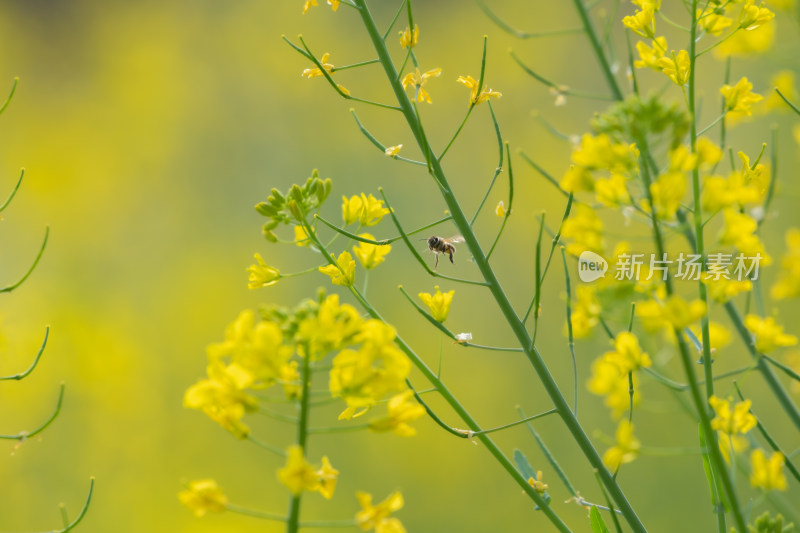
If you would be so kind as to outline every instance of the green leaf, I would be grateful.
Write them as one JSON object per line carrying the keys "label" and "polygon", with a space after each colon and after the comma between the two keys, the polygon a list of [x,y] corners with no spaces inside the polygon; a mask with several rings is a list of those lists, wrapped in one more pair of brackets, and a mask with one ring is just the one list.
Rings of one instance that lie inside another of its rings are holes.
{"label": "green leaf", "polygon": [[593,533],[610,533],[610,532],[603,520],[603,519],[597,507],[593,506],[590,511],[590,523]]}

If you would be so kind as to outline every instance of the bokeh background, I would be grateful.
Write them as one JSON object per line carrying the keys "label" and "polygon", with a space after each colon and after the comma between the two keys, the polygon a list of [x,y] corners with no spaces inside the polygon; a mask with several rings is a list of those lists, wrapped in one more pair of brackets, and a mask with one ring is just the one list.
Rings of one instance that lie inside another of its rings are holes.
{"label": "bokeh background", "polygon": [[[0,531],[45,531],[59,527],[58,503],[65,502],[73,517],[83,503],[90,475],[98,478],[94,500],[80,532],[280,532],[281,525],[228,514],[197,519],[176,500],[183,481],[214,476],[235,504],[283,513],[289,497],[274,475],[280,461],[247,443],[239,442],[200,413],[182,408],[182,392],[204,374],[206,345],[221,340],[225,326],[242,310],[264,302],[292,305],[331,284],[321,273],[283,281],[267,290],[247,291],[245,270],[255,251],[286,273],[314,266],[318,260],[305,250],[264,242],[254,205],[271,190],[304,181],[314,168],[334,180],[334,194],[323,212],[334,221],[340,216],[339,197],[384,188],[409,229],[441,217],[445,206],[423,169],[387,159],[358,132],[345,103],[322,80],[299,77],[307,62],[280,40],[302,33],[315,53],[330,52],[336,65],[371,59],[369,44],[357,18],[344,6],[335,14],[324,4],[302,16],[302,1],[192,1],[5,0],[0,11],[0,88],[20,77],[18,92],[0,120],[0,191],[10,190],[22,166],[28,171],[22,189],[0,223],[0,285],[19,277],[37,252],[46,224],[51,228],[50,243],[36,272],[17,292],[0,295],[0,371],[6,375],[26,366],[39,346],[46,323],[53,329],[40,367],[26,381],[0,385],[0,433],[34,427],[51,412],[61,380],[68,386],[62,414],[44,434],[21,445],[0,441]],[[500,30],[472,2],[427,0],[414,6],[422,34],[417,53],[423,69],[441,67],[444,75],[428,83],[435,104],[422,109],[434,145],[444,144],[466,111],[467,95],[456,76],[479,73],[482,35],[489,35],[487,81],[505,94],[495,105],[504,137],[559,178],[569,164],[570,144],[548,133],[537,117],[545,118],[567,134],[579,134],[608,102],[568,98],[566,106],[556,107],[552,95],[511,61],[509,47],[540,73],[578,90],[606,94],[605,86],[582,34],[519,41]],[[480,445],[451,437],[423,418],[416,438],[350,432],[313,439],[311,457],[327,454],[342,473],[337,495],[330,503],[310,494],[304,509],[308,518],[349,519],[356,510],[355,490],[366,490],[379,499],[399,488],[407,504],[399,516],[410,531],[547,531],[550,527]],[[479,421],[488,427],[515,420],[517,404],[531,414],[550,407],[528,363],[514,354],[469,351],[443,343],[443,377]],[[714,524],[698,455],[643,456],[622,471],[620,482],[652,531],[708,531]],[[544,209],[552,225],[560,218],[565,200],[515,154],[516,206],[494,264],[516,308],[525,309],[531,295],[536,218]],[[396,288],[401,282],[412,294],[433,289],[434,281],[418,269],[408,251],[398,245],[370,279],[369,297],[432,366],[438,364],[441,336],[412,311]],[[773,123],[779,126],[780,187],[764,238],[773,255],[780,255],[785,227],[798,225],[797,145],[790,132],[798,117],[786,112],[741,124],[731,133],[731,146],[755,155]],[[468,212],[477,205],[496,165],[496,146],[487,108],[478,108],[446,160],[445,171]],[[671,394],[645,379],[646,402],[637,410],[638,432],[646,446],[697,447],[695,427]],[[487,344],[511,345],[513,338],[483,291],[439,283],[457,291],[448,326]],[[564,337],[563,274],[557,261],[545,288],[540,348],[557,379],[571,392],[571,366]],[[734,59],[731,76],[749,75],[758,92],[768,93],[770,77],[779,69],[799,70],[797,14],[780,12],[774,49],[756,59]],[[522,29],[536,31],[579,26],[571,3],[492,0],[490,8]],[[556,418],[536,424],[586,498],[601,500],[593,475]],[[577,344],[582,422],[610,436],[616,427],[599,401],[584,391],[590,361],[607,348],[606,339],[600,335]],[[756,376],[742,380],[763,419],[790,451],[800,446],[800,441]],[[393,112],[360,106],[359,117],[386,145],[403,143],[413,158],[412,138]],[[359,96],[390,101],[378,66],[337,73],[337,80]],[[715,117],[724,66],[708,55],[702,64],[704,120]],[[517,428],[495,435],[508,454],[520,447],[537,467],[548,470],[527,429]],[[551,472],[547,475],[558,511],[577,530],[588,530],[585,510],[561,503],[568,495]],[[617,54],[625,49],[621,18],[632,6],[603,1],[593,12],[599,22],[610,16]],[[257,436],[278,446],[289,444],[292,429],[271,419],[250,417]],[[499,228],[492,207],[506,195],[504,173],[476,227],[487,243]],[[736,368],[748,360],[736,342],[720,358],[720,369]],[[459,252],[456,264],[439,267],[459,277],[476,274],[467,254]],[[647,234],[609,217],[611,239]],[[800,333],[795,304],[780,306],[788,331]],[[376,17],[386,24],[398,2],[373,2]],[[640,74],[646,90],[660,90],[662,79],[649,72]],[[372,230],[379,238],[395,235],[387,220]],[[336,409],[319,414],[319,425],[334,424]],[[784,502],[800,499],[797,484],[792,480]],[[443,403],[432,400],[445,419],[458,423]],[[682,18],[681,5],[664,2],[667,13]],[[749,493],[746,473],[739,473],[743,496]],[[670,88],[663,98],[679,99],[679,92]],[[390,48],[401,58],[395,37]]]}

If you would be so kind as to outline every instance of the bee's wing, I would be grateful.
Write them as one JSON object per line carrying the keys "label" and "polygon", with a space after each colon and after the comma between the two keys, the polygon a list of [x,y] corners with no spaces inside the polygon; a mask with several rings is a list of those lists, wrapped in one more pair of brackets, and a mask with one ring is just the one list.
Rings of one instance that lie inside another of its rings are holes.
{"label": "bee's wing", "polygon": [[456,244],[465,242],[465,240],[461,235],[457,235],[446,239],[448,242]]}

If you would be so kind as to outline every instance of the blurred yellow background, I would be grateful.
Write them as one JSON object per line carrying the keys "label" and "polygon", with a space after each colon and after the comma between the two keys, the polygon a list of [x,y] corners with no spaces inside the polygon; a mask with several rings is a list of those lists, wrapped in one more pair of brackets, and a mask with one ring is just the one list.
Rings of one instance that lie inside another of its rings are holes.
{"label": "blurred yellow background", "polygon": [[[183,391],[205,373],[205,346],[218,340],[240,310],[266,302],[291,306],[331,283],[321,273],[282,281],[274,287],[248,292],[245,271],[255,251],[286,273],[314,266],[319,258],[295,247],[271,245],[260,236],[261,218],[252,207],[271,190],[303,182],[315,167],[335,185],[324,215],[338,222],[341,196],[385,190],[408,229],[442,217],[444,204],[424,169],[389,160],[360,134],[343,102],[321,78],[306,81],[299,73],[310,65],[279,38],[303,34],[312,50],[340,66],[373,58],[359,19],[344,6],[335,14],[323,3],[303,17],[302,0],[217,2],[205,0],[123,2],[26,0],[5,3],[0,18],[0,94],[19,76],[18,92],[0,120],[0,197],[12,188],[21,167],[27,168],[24,184],[0,223],[0,285],[16,279],[34,258],[47,224],[51,229],[50,243],[36,272],[17,292],[0,295],[0,374],[15,373],[29,364],[49,323],[51,338],[39,368],[23,382],[0,383],[0,434],[34,427],[51,413],[61,380],[67,387],[62,415],[42,435],[22,445],[0,441],[0,531],[43,531],[58,528],[60,501],[75,515],[83,502],[90,475],[97,478],[95,497],[79,532],[129,532],[282,531],[281,525],[228,514],[197,519],[176,500],[182,481],[213,476],[236,504],[278,513],[285,512],[289,495],[274,477],[280,461],[246,442],[238,442],[199,412],[182,408]],[[511,61],[509,47],[538,72],[578,90],[607,94],[583,34],[519,41],[501,31],[472,2],[427,0],[414,3],[421,34],[417,55],[423,69],[441,67],[444,74],[427,85],[435,103],[421,110],[434,145],[443,146],[466,112],[467,91],[454,80],[460,75],[479,76],[482,35],[489,35],[487,82],[505,95],[494,104],[504,137],[559,178],[567,168],[571,145],[549,134],[534,116],[535,111],[570,135],[588,131],[588,120],[608,102],[569,98],[566,107],[554,107],[554,97]],[[367,490],[379,500],[395,489],[403,490],[407,506],[398,515],[410,532],[548,531],[550,526],[481,446],[447,435],[427,419],[421,419],[417,438],[351,433],[313,438],[311,456],[327,454],[342,473],[336,497],[329,503],[312,494],[305,499],[304,518],[348,519],[356,512],[355,490]],[[517,354],[469,351],[443,343],[443,377],[486,428],[515,420],[517,404],[531,414],[551,408],[527,362]],[[699,455],[643,457],[621,472],[620,483],[652,531],[706,531],[714,525]],[[515,212],[494,261],[513,304],[524,311],[531,295],[536,218],[545,209],[551,227],[562,217],[564,198],[515,155]],[[402,283],[411,294],[432,290],[435,281],[419,270],[407,250],[398,245],[370,279],[369,298],[433,367],[438,364],[441,336],[416,315],[395,287]],[[798,117],[785,113],[738,126],[730,135],[731,146],[755,155],[773,123],[780,125],[780,188],[764,239],[779,257],[785,228],[798,223],[797,146],[789,134]],[[477,206],[498,160],[488,108],[477,108],[444,166],[468,214]],[[645,446],[697,447],[696,430],[668,392],[646,380],[646,402],[635,412]],[[457,292],[447,326],[486,344],[513,345],[511,335],[483,290],[438,283]],[[545,291],[539,349],[571,398],[572,372],[564,337],[563,272],[556,260]],[[777,69],[799,69],[797,15],[779,13],[777,47],[757,60],[733,61],[733,78],[747,74],[763,94]],[[487,4],[526,31],[571,28],[580,24],[571,3],[495,0]],[[602,498],[591,472],[559,422],[551,416],[536,425],[584,496],[599,503]],[[604,337],[577,344],[582,423],[611,436],[615,428],[604,407],[583,388],[591,360],[607,348]],[[356,106],[361,120],[384,144],[405,144],[404,155],[414,158],[413,140],[399,117],[390,111]],[[793,450],[800,442],[755,375],[744,383],[765,423]],[[359,96],[390,102],[378,65],[337,73],[337,80]],[[704,124],[715,117],[723,66],[708,56],[703,67]],[[518,427],[495,436],[506,452],[523,449],[536,468],[549,469],[526,429]],[[589,530],[584,509],[561,503],[569,496],[549,472],[553,505],[576,531]],[[506,196],[505,172],[475,227],[487,244],[500,226],[492,207]],[[251,415],[256,436],[281,448],[291,442],[291,427]],[[475,275],[467,253],[459,252],[455,265],[440,263],[439,269],[461,278]],[[632,9],[624,3],[612,23],[617,54],[625,57],[621,17]],[[742,346],[732,346],[720,358],[724,370],[748,361]],[[376,18],[386,24],[399,2],[373,2]],[[788,331],[798,334],[797,305],[781,307]],[[612,238],[644,233],[615,221],[609,233]],[[334,425],[337,409],[316,413],[319,425]],[[395,235],[388,219],[372,230],[378,238]],[[446,420],[459,424],[443,402],[432,400]],[[662,87],[653,73],[641,73],[646,88]],[[614,2],[603,2],[594,16],[607,16]],[[792,480],[785,501],[800,499]],[[392,36],[390,49],[400,58],[400,47]],[[747,476],[736,478],[746,495]],[[446,225],[435,233],[454,234]],[[734,392],[726,381],[721,394]]]}

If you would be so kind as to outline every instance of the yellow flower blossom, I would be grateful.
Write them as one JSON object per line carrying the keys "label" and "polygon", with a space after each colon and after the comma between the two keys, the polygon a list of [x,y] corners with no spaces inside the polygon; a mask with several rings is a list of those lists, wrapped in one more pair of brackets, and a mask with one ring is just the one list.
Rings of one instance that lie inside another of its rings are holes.
{"label": "yellow flower blossom", "polygon": [[214,479],[204,479],[189,482],[186,490],[180,492],[178,495],[180,502],[194,512],[195,516],[200,517],[204,516],[208,512],[221,512],[225,511],[228,504],[228,500]]}
{"label": "yellow flower blossom", "polygon": [[[349,252],[344,251],[334,260],[335,264],[331,264],[318,268],[320,272],[329,276],[333,284],[351,287],[355,280],[355,262]],[[331,253],[331,258],[335,257]]]}
{"label": "yellow flower blossom", "polygon": [[650,186],[650,190],[653,202],[651,208],[655,208],[655,212],[658,217],[662,219],[669,220],[674,219],[682,200],[686,194],[687,184],[687,180],[685,174],[679,171],[668,171],[659,176]]}
{"label": "yellow flower blossom", "polygon": [[479,81],[474,79],[469,75],[465,76],[458,76],[457,81],[467,87],[470,88],[471,92],[469,101],[470,105],[476,105],[486,101],[491,97],[499,98],[503,94],[490,88],[484,87],[479,94],[478,92],[479,88]]}
{"label": "yellow flower blossom", "polygon": [[542,481],[543,477],[542,471],[540,470],[536,472],[536,477],[531,477],[527,480],[530,485],[541,495],[549,488],[547,484]]}
{"label": "yellow flower blossom", "polygon": [[306,0],[303,9],[303,14],[306,14],[311,7],[314,6],[318,6],[317,0]]}
{"label": "yellow flower blossom", "polygon": [[655,33],[655,22],[654,18],[655,8],[652,4],[644,4],[641,10],[636,12],[634,15],[624,17],[622,21],[625,26],[629,28],[635,33],[646,38],[653,38]]}
{"label": "yellow flower blossom", "polygon": [[559,184],[562,189],[568,192],[590,191],[594,191],[595,185],[595,181],[590,170],[584,167],[576,165],[571,165]]}
{"label": "yellow flower blossom", "polygon": [[[586,384],[589,391],[595,395],[604,396],[604,405],[612,409],[613,418],[619,418],[631,406],[629,375],[615,362],[603,357],[599,357],[593,361],[591,367],[592,375]],[[632,376],[634,387],[633,405],[638,404],[639,398],[638,376],[635,372]]]}
{"label": "yellow flower blossom", "polygon": [[503,218],[507,216],[508,210],[505,208],[504,203],[501,199],[496,207],[495,212],[495,213],[497,217]]}
{"label": "yellow flower blossom", "polygon": [[781,260],[781,268],[777,280],[771,289],[770,293],[772,298],[777,300],[797,297],[800,293],[800,229],[796,228],[791,228],[786,231],[785,240],[787,249]]}
{"label": "yellow flower blossom", "polygon": [[701,281],[707,286],[709,294],[714,300],[720,303],[726,303],[739,294],[745,292],[752,290],[752,281],[745,279],[741,280],[735,279],[727,279],[723,277],[715,278],[713,274],[706,273]]}
{"label": "yellow flower blossom", "polygon": [[315,491],[319,489],[319,477],[317,473],[311,465],[305,458],[303,448],[298,445],[293,445],[288,448],[287,453],[287,463],[283,468],[279,469],[277,474],[279,481],[289,489],[292,494],[296,496],[305,491]]}
{"label": "yellow flower blossom", "polygon": [[783,332],[783,327],[777,324],[773,317],[768,317],[763,319],[754,314],[750,314],[745,317],[745,327],[755,336],[755,346],[758,351],[762,353],[769,353],[780,347],[791,346],[798,344],[798,337]]}
{"label": "yellow flower blossom", "polygon": [[599,323],[599,317],[602,310],[596,295],[596,288],[592,285],[578,285],[576,292],[576,300],[571,315],[572,329],[574,338],[578,339],[587,337],[595,326]]}
{"label": "yellow flower blossom", "polygon": [[453,290],[443,293],[439,290],[439,286],[435,286],[436,293],[432,295],[429,293],[419,293],[418,296],[429,309],[433,318],[439,322],[444,322],[448,316],[450,307],[454,294]]}
{"label": "yellow flower blossom", "polygon": [[718,37],[722,32],[724,30],[733,24],[733,20],[717,12],[710,5],[704,13],[702,9],[697,9],[697,23],[699,27],[707,33]]}
{"label": "yellow flower blossom", "polygon": [[377,432],[393,431],[396,435],[407,437],[415,435],[417,431],[408,423],[425,415],[425,408],[414,399],[414,395],[413,390],[409,389],[394,396],[389,400],[388,407],[388,413],[386,417],[372,421],[369,425],[370,429]]}
{"label": "yellow flower blossom", "polygon": [[383,501],[376,505],[372,505],[372,496],[366,492],[357,491],[356,496],[362,508],[356,515],[356,522],[363,531],[375,529],[375,533],[405,533],[406,531],[401,522],[396,518],[390,517],[391,513],[398,511],[404,506],[404,502],[401,492],[396,492],[392,493]]}
{"label": "yellow flower blossom", "polygon": [[767,459],[763,450],[759,449],[754,449],[751,455],[752,472],[750,477],[751,485],[756,488],[760,488],[764,490],[774,490],[785,491],[787,488],[787,482],[783,470],[785,459],[782,453],[778,451],[773,452],[769,459]]}
{"label": "yellow flower blossom", "polygon": [[760,26],[768,22],[774,18],[775,14],[762,5],[756,6],[753,0],[746,0],[745,4],[743,5],[739,20],[739,28],[749,31],[754,30]]}
{"label": "yellow flower blossom", "polygon": [[661,36],[652,40],[652,47],[648,46],[645,42],[639,40],[636,44],[636,48],[639,54],[640,59],[634,62],[635,68],[650,68],[660,72],[661,68],[658,63],[664,56],[667,50],[667,42],[665,37]]}
{"label": "yellow flower blossom", "polygon": [[[320,77],[324,75],[321,69],[317,67],[313,67],[304,70],[301,75],[310,79],[316,77]],[[329,63],[330,53],[324,53],[319,62],[326,71],[331,74],[335,68],[334,64]]]}
{"label": "yellow flower blossom", "polygon": [[708,400],[715,413],[715,418],[711,420],[711,428],[729,435],[745,434],[758,424],[754,415],[750,413],[751,401],[747,400],[740,402],[735,402],[732,407],[730,400],[725,400],[713,395]]}
{"label": "yellow flower blossom", "polygon": [[573,163],[590,170],[606,170],[612,173],[625,173],[636,169],[639,155],[639,151],[634,144],[618,143],[613,141],[609,135],[605,134],[594,136],[590,134],[584,134],[579,145],[573,151],[571,157]]}
{"label": "yellow flower blossom", "polygon": [[333,11],[336,12],[338,9],[340,2],[340,0],[327,0],[328,5],[330,5]]}
{"label": "yellow flower blossom", "polygon": [[730,434],[719,431],[717,433],[717,437],[720,450],[724,459],[727,463],[731,463],[731,455],[741,453],[749,448],[749,442],[747,438],[740,435]]}
{"label": "yellow flower blossom", "polygon": [[385,149],[385,154],[390,157],[394,157],[398,155],[403,146],[404,145],[400,144],[398,145],[390,146]]}
{"label": "yellow flower blossom", "polygon": [[280,271],[276,268],[268,266],[260,255],[257,253],[253,255],[257,262],[257,264],[251,265],[246,269],[249,273],[248,284],[248,289],[255,289],[263,287],[268,287],[276,284],[281,276]]}
{"label": "yellow flower blossom", "polygon": [[400,44],[402,48],[412,48],[417,45],[419,36],[419,27],[415,23],[413,33],[408,26],[404,30],[399,32],[400,36]]}
{"label": "yellow flower blossom", "polygon": [[417,102],[423,102],[432,103],[429,93],[423,88],[429,78],[440,76],[442,71],[441,68],[437,68],[429,70],[423,73],[417,68],[414,73],[409,73],[402,79],[402,83],[404,90],[409,86],[415,87],[415,98]]}
{"label": "yellow flower blossom", "polygon": [[333,294],[326,297],[324,301],[320,304],[316,316],[307,317],[301,321],[295,334],[296,347],[299,354],[304,357],[310,355],[312,361],[318,360],[326,356],[329,352],[339,350],[352,343],[363,327],[363,321],[357,309],[349,304],[340,304],[338,295]]}
{"label": "yellow flower blossom", "polygon": [[765,266],[771,263],[771,258],[766,252],[759,238],[756,234],[758,227],[757,222],[749,215],[745,213],[741,213],[734,208],[727,208],[723,210],[724,222],[724,227],[719,239],[720,243],[724,245],[732,244],[746,257],[754,258],[760,255],[760,265]]}
{"label": "yellow flower blossom", "polygon": [[[730,331],[726,327],[719,323],[714,321],[710,321],[709,324],[710,349],[712,353],[719,349],[724,347],[729,344],[731,335]],[[702,333],[700,327],[693,325],[689,327],[689,328],[698,340],[699,339],[702,343]]]}
{"label": "yellow flower blossom", "polygon": [[632,372],[644,367],[650,367],[652,363],[647,353],[643,352],[640,345],[637,337],[633,333],[627,332],[621,332],[617,336],[614,342],[614,351],[608,352],[603,355],[604,359],[617,365],[623,373]]}
{"label": "yellow flower blossom", "polygon": [[384,207],[383,200],[378,200],[371,194],[368,196],[361,192],[360,196],[353,196],[349,199],[343,196],[343,202],[342,207],[343,219],[346,224],[351,224],[357,221],[363,226],[373,226],[380,222],[384,216],[390,212],[388,208]]}
{"label": "yellow flower blossom", "polygon": [[634,425],[627,420],[621,420],[616,433],[616,438],[617,444],[606,451],[603,457],[603,461],[609,469],[616,470],[623,464],[631,463],[638,455],[639,450],[641,446],[640,442],[633,434]]}
{"label": "yellow flower blossom", "polygon": [[573,255],[577,256],[584,251],[589,250],[597,253],[602,254],[605,246],[605,242],[602,234],[603,229],[603,225],[602,221],[591,207],[585,204],[578,204],[577,209],[573,210],[574,215],[565,220],[562,229],[562,237],[566,240],[573,240],[567,246],[566,251]]}
{"label": "yellow flower blossom", "polygon": [[[353,247],[353,251],[356,257],[365,269],[372,269],[379,265],[385,261],[385,257],[391,250],[391,245],[377,245],[360,241],[357,245]],[[375,240],[374,236],[368,233],[363,233],[358,236],[370,240]]]}
{"label": "yellow flower blossom", "polygon": [[722,159],[723,153],[720,147],[706,137],[701,137],[697,139],[696,146],[697,165],[701,168],[708,169],[713,167]]}
{"label": "yellow flower blossom", "polygon": [[214,421],[238,438],[243,439],[249,434],[249,428],[241,421],[245,413],[255,410],[258,404],[256,399],[242,391],[236,384],[234,379],[226,373],[224,367],[220,364],[211,364],[208,369],[209,378],[205,379],[190,387],[185,393],[183,403],[185,408],[201,410]]}
{"label": "yellow flower blossom", "polygon": [[329,500],[333,497],[338,478],[339,471],[337,469],[333,468],[327,456],[323,456],[321,460],[322,464],[320,469],[316,471],[319,482],[318,490],[324,498]]}
{"label": "yellow flower blossom", "polygon": [[616,207],[630,202],[630,197],[626,185],[626,178],[621,174],[613,174],[607,179],[599,179],[595,181],[595,192],[597,200],[604,205],[611,207]]}
{"label": "yellow flower blossom", "polygon": [[297,246],[303,247],[307,247],[311,242],[309,237],[303,226],[294,226],[295,241],[294,241]]}
{"label": "yellow flower blossom", "polygon": [[690,76],[690,69],[691,65],[689,55],[686,50],[680,50],[677,54],[673,51],[673,57],[664,57],[659,60],[659,65],[663,73],[669,77],[676,85],[681,86],[685,85],[688,81]]}
{"label": "yellow flower blossom", "polygon": [[748,81],[746,77],[742,77],[735,86],[725,85],[719,90],[725,100],[726,109],[731,112],[741,113],[745,115],[752,115],[752,105],[762,100],[763,96],[752,92],[753,85]]}
{"label": "yellow flower blossom", "polygon": [[[795,102],[800,98],[795,83],[795,75],[793,71],[789,70],[781,70],[770,79],[770,86],[776,88],[791,101]],[[779,95],[772,89],[764,102],[764,107],[768,110],[776,109],[782,111],[790,111],[790,109]]]}
{"label": "yellow flower blossom", "polygon": [[713,55],[719,59],[724,59],[730,56],[747,56],[764,52],[771,47],[775,39],[775,22],[771,21],[751,31],[737,31],[729,38],[713,49]]}
{"label": "yellow flower blossom", "polygon": [[635,314],[642,319],[642,324],[648,332],[655,332],[667,327],[681,330],[705,315],[706,307],[702,301],[696,300],[689,302],[677,295],[673,295],[664,302],[649,300],[637,304]]}
{"label": "yellow flower blossom", "polygon": [[405,355],[394,343],[396,334],[394,328],[378,320],[371,319],[364,322],[359,332],[353,340],[353,344],[361,344],[357,349],[348,348],[339,352],[333,359],[333,367],[330,372],[329,387],[332,396],[343,398],[349,407],[338,418],[347,419],[364,413],[376,402],[391,394],[407,389],[405,380],[410,371],[411,363]]}

